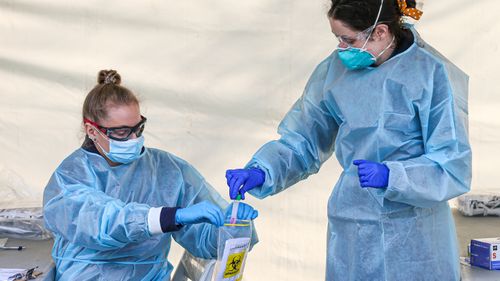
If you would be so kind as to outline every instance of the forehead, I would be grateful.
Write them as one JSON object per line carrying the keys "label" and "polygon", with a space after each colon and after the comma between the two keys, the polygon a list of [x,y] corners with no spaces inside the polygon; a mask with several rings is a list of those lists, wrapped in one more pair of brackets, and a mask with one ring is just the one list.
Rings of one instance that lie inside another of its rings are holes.
{"label": "forehead", "polygon": [[337,36],[351,36],[356,35],[359,31],[353,29],[341,20],[337,20],[333,18],[329,17],[330,26],[333,33]]}
{"label": "forehead", "polygon": [[101,121],[101,126],[108,127],[114,127],[127,126],[132,127],[141,121],[141,117],[139,105],[137,104],[121,105],[109,104],[107,107],[107,117]]}

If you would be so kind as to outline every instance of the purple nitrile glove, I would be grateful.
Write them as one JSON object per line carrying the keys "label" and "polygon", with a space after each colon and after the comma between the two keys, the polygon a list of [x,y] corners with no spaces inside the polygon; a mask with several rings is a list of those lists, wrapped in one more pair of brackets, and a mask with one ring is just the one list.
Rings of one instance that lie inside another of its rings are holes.
{"label": "purple nitrile glove", "polygon": [[231,199],[236,199],[238,194],[241,194],[241,199],[244,200],[245,198],[244,194],[249,190],[262,185],[265,180],[265,173],[261,170],[257,168],[250,168],[248,169],[241,169],[227,170],[226,175],[227,183],[229,187],[229,194]]}
{"label": "purple nitrile glove", "polygon": [[366,188],[366,187],[379,188],[385,188],[388,186],[389,176],[390,169],[384,164],[361,159],[362,160],[354,160],[353,163],[354,165],[358,166],[358,174],[360,182],[361,187]]}

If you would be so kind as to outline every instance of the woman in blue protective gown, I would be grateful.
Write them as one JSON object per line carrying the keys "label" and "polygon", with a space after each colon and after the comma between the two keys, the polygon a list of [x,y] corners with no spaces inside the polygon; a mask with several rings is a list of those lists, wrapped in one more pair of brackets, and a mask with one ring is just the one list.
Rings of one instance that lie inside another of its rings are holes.
{"label": "woman in blue protective gown", "polygon": [[[172,238],[193,255],[206,259],[217,258],[218,227],[222,225],[230,207],[193,167],[183,160],[167,152],[143,146],[146,118],[141,115],[138,100],[131,91],[120,85],[120,75],[114,70],[106,71],[99,71],[98,84],[87,95],[83,108],[83,119],[86,135],[83,145],[63,161],[53,174],[44,191],[44,214],[46,225],[53,233],[55,238],[52,255],[56,265],[56,280],[169,280],[172,266],[167,259]],[[255,219],[258,211],[243,203],[238,210],[238,219]],[[252,246],[258,239],[253,235]]]}
{"label": "woman in blue protective gown", "polygon": [[262,146],[244,169],[228,170],[226,176],[232,198],[247,191],[258,198],[276,194],[317,172],[321,166],[334,152],[343,169],[342,173],[328,201],[328,220],[326,280],[426,280],[459,280],[460,276],[455,227],[447,200],[469,191],[471,176],[471,150],[468,142],[467,113],[468,76],[421,39],[413,27],[401,23],[402,15],[418,19],[422,14],[411,1],[377,0],[332,0],[328,16],[332,31],[340,42],[337,49],[317,66],[310,78],[302,96],[285,116],[278,128],[281,137]]}

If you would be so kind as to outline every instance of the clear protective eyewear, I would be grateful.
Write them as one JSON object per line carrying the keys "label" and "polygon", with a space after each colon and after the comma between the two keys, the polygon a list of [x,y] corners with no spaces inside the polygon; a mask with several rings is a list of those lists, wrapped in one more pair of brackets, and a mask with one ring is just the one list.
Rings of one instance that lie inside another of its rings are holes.
{"label": "clear protective eyewear", "polygon": [[339,40],[339,44],[344,44],[348,46],[345,48],[351,48],[354,43],[358,40],[363,40],[363,41],[367,39],[371,32],[374,28],[374,26],[371,26],[366,29],[362,31],[359,32],[353,36],[347,36],[343,35],[335,37]]}
{"label": "clear protective eyewear", "polygon": [[84,123],[88,123],[94,126],[111,139],[118,141],[127,141],[134,132],[137,137],[140,137],[145,129],[145,125],[147,118],[141,115],[141,121],[133,127],[126,126],[114,127],[105,127],[101,126],[94,122],[84,117]]}

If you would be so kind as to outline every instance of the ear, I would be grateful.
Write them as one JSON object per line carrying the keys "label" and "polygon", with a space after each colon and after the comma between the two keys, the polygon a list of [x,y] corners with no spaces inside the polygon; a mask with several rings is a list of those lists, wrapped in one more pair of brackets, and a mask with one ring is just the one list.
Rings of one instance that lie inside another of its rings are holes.
{"label": "ear", "polygon": [[372,35],[375,40],[381,41],[386,39],[390,34],[389,28],[388,25],[384,24],[378,24],[375,28]]}
{"label": "ear", "polygon": [[93,141],[95,141],[98,133],[96,128],[90,124],[89,123],[85,123],[85,131],[88,137]]}

